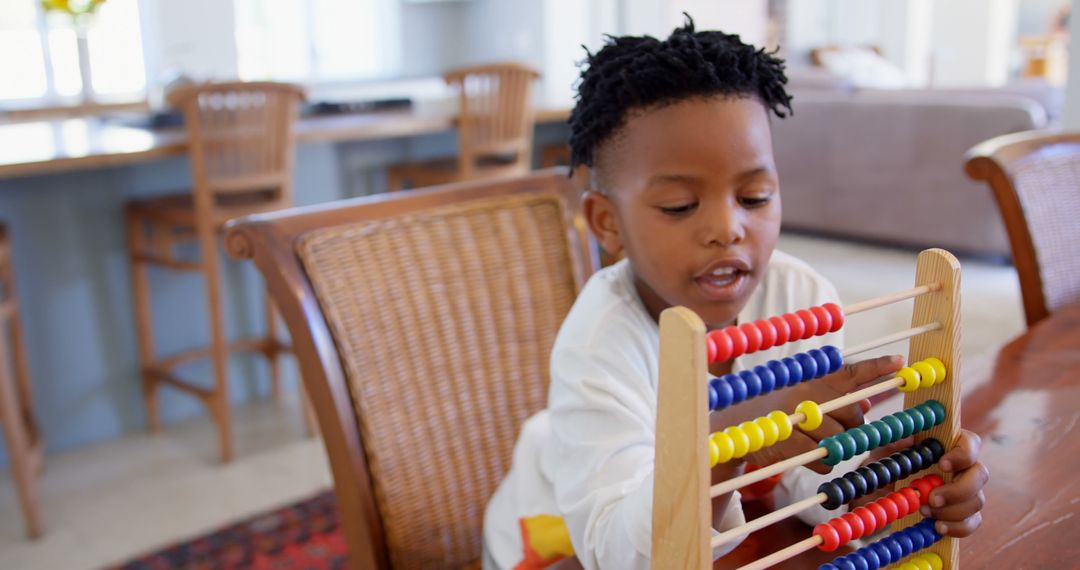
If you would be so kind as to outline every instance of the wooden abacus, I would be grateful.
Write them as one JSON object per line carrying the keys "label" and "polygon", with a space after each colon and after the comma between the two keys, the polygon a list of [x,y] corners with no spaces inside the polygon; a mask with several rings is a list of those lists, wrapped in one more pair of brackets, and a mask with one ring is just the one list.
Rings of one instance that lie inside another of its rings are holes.
{"label": "wooden abacus", "polygon": [[[827,305],[707,333],[702,320],[688,308],[674,307],[663,312],[660,319],[660,358],[652,531],[653,568],[710,569],[712,549],[814,505],[846,503],[892,482],[903,489],[815,528],[813,535],[739,569],[762,570],[812,549],[833,550],[850,540],[871,534],[891,525],[893,533],[822,568],[883,567],[903,561],[915,568],[958,568],[956,540],[936,534],[932,522],[920,522],[919,507],[931,489],[952,478],[935,464],[958,436],[960,418],[959,351],[960,266],[949,252],[933,248],[919,254],[914,289],[845,307]],[[840,358],[910,338],[909,365],[896,376],[827,403],[802,402],[794,413],[779,412],[709,435],[709,411],[833,372],[842,364]],[[710,499],[818,459],[830,464],[914,434],[916,446],[828,482],[813,496],[711,538]],[[812,431],[823,413],[896,388],[905,391],[904,411],[826,439],[814,450],[710,487],[710,468],[717,463],[737,458],[790,436],[794,423]],[[912,328],[845,350],[814,350],[709,382],[707,364],[838,330],[847,316],[914,297]],[[857,555],[870,562],[866,567],[846,560]]]}

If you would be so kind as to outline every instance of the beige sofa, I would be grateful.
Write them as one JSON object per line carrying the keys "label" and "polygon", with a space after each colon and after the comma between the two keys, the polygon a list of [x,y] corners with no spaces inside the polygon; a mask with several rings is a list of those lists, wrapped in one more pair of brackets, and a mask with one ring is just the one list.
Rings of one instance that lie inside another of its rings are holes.
{"label": "beige sofa", "polygon": [[783,191],[784,228],[915,247],[940,246],[960,253],[1007,256],[1009,249],[1003,226],[990,193],[985,188],[966,179],[963,170],[963,153],[979,142],[1001,134],[1045,127],[1048,113],[1036,99],[1012,93],[967,91],[905,90],[894,91],[855,89],[840,79],[794,73],[791,82],[794,116],[773,123],[774,148]]}

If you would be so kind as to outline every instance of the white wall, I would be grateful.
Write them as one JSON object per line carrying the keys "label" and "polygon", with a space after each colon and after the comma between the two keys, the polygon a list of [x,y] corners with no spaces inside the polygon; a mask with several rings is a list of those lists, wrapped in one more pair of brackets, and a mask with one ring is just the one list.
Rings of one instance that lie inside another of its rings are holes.
{"label": "white wall", "polygon": [[1016,41],[1016,31],[1018,12],[1018,0],[950,0],[945,2],[935,2],[933,13],[933,85],[938,86],[995,86],[1004,84],[1008,78],[1010,53]]}
{"label": "white wall", "polygon": [[667,37],[674,28],[682,26],[685,20],[684,12],[692,16],[698,30],[715,29],[740,35],[743,41],[756,45],[763,45],[767,38],[767,0],[622,0],[623,20],[621,33],[639,35],[645,34],[657,37]]}
{"label": "white wall", "polygon": [[1072,0],[1069,30],[1071,40],[1069,50],[1069,63],[1068,82],[1066,88],[1066,106],[1064,112],[1063,125],[1065,129],[1074,130],[1080,130],[1080,0]]}

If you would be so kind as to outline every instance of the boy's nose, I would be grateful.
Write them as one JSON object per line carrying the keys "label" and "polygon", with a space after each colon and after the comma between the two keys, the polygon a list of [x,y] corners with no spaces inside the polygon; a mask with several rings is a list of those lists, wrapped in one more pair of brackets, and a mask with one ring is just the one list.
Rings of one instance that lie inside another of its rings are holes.
{"label": "boy's nose", "polygon": [[705,225],[703,232],[706,245],[730,246],[741,242],[745,237],[745,227],[740,215],[736,210],[729,208],[718,208],[704,217]]}

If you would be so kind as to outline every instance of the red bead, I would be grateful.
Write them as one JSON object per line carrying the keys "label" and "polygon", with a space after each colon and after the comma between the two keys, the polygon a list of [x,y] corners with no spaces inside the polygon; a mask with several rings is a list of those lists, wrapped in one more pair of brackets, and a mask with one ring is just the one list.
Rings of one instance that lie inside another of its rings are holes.
{"label": "red bead", "polygon": [[762,335],[760,330],[752,323],[744,323],[738,327],[746,337],[747,341],[746,353],[752,353],[757,351],[761,348],[762,342]]}
{"label": "red bead", "polygon": [[852,539],[857,539],[864,535],[865,529],[862,519],[854,513],[849,512],[839,517],[848,523],[852,531]]}
{"label": "red bead", "polygon": [[810,312],[814,315],[817,320],[817,327],[815,333],[818,337],[829,333],[832,325],[832,318],[830,313],[823,307],[819,306],[809,308]]}
{"label": "red bead", "polygon": [[776,331],[776,340],[774,346],[782,345],[788,342],[790,334],[790,326],[784,318],[780,316],[773,316],[768,319],[769,323],[772,324]]}
{"label": "red bead", "polygon": [[918,511],[919,508],[922,503],[918,492],[914,489],[910,487],[905,487],[898,492],[905,497],[909,505],[908,514],[911,514]]}
{"label": "red bead", "polygon": [[879,530],[885,527],[889,522],[888,514],[886,510],[878,501],[871,502],[864,507],[871,512],[875,519],[875,530]]}
{"label": "red bead", "polygon": [[707,338],[711,339],[715,348],[715,357],[709,360],[712,362],[725,362],[732,359],[733,347],[731,338],[725,334],[723,330],[713,330],[708,333]]}
{"label": "red bead", "polygon": [[880,505],[884,510],[886,514],[886,524],[893,522],[899,518],[899,509],[897,505],[890,497],[886,496],[874,502]]}
{"label": "red bead", "polygon": [[757,320],[754,324],[760,332],[762,337],[761,346],[761,350],[766,350],[776,345],[777,343],[777,331],[774,325],[769,320]]}
{"label": "red bead", "polygon": [[725,335],[729,337],[732,343],[733,348],[732,353],[730,358],[736,358],[746,353],[748,341],[745,334],[736,326],[730,326],[723,329]]}
{"label": "red bead", "polygon": [[808,339],[816,334],[818,326],[816,317],[809,310],[803,309],[796,311],[796,315],[804,322],[804,330],[801,336],[802,339]]}
{"label": "red bead", "polygon": [[716,343],[710,336],[706,335],[705,340],[706,344],[707,358],[707,362],[711,363],[716,361],[717,351]]}
{"label": "red bead", "polygon": [[924,478],[920,478],[911,482],[910,487],[911,487],[917,490],[920,497],[920,504],[925,505],[928,503],[930,491],[933,489],[933,485]]}
{"label": "red bead", "polygon": [[[897,518],[903,518],[912,512],[911,506],[906,497],[898,492],[893,492],[887,495],[887,498],[893,501],[896,506],[898,511]],[[918,505],[916,505],[914,510],[917,510]]]}
{"label": "red bead", "polygon": [[791,313],[783,314],[783,318],[789,326],[789,332],[788,341],[795,341],[804,339],[805,325],[802,319],[795,314]]}
{"label": "red bead", "polygon": [[[871,534],[877,530],[878,526],[877,518],[873,512],[873,511],[866,507],[858,507],[852,511],[863,522],[863,536]],[[882,515],[884,518],[884,513],[882,510]]]}
{"label": "red bead", "polygon": [[935,474],[931,474],[924,477],[924,479],[931,483],[932,487],[936,488],[944,484],[943,479],[939,475]]}
{"label": "red bead", "polygon": [[836,530],[839,536],[841,546],[842,545],[847,543],[852,539],[853,529],[848,523],[848,522],[841,518],[834,518],[827,522],[831,526]]}
{"label": "red bead", "polygon": [[813,534],[822,538],[823,542],[818,546],[819,550],[826,552],[831,552],[836,550],[840,544],[840,537],[836,529],[827,524],[819,524],[814,529]]}
{"label": "red bead", "polygon": [[835,303],[827,303],[821,306],[831,315],[831,327],[829,332],[837,332],[843,327],[845,320],[843,309]]}

